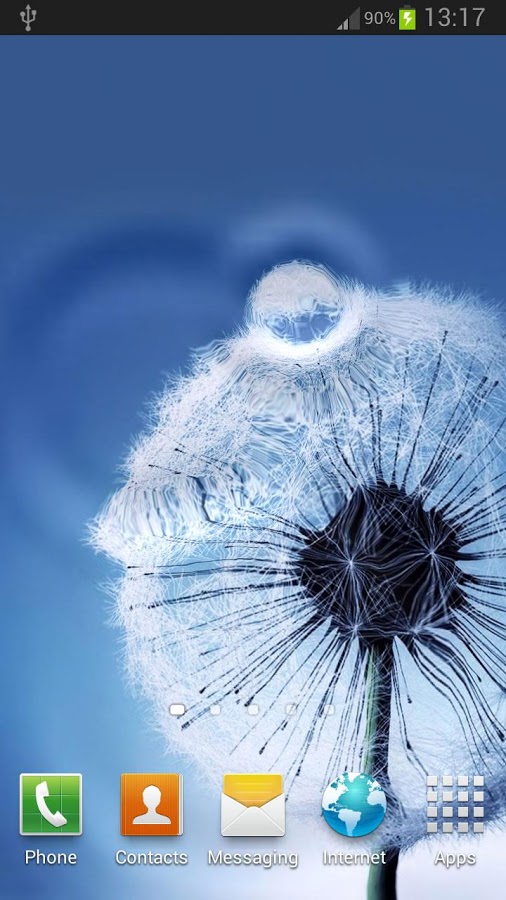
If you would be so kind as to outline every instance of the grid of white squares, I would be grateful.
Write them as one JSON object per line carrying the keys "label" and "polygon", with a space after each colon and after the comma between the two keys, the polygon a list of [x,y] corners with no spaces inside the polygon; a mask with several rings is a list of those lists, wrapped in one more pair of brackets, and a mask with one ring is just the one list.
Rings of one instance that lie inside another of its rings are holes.
{"label": "grid of white squares", "polygon": [[[450,775],[428,775],[426,780],[427,788],[427,833],[436,833],[440,830],[444,833],[453,833],[456,829],[457,833],[484,833],[484,776]],[[439,809],[441,809],[441,822],[439,815]],[[456,827],[454,822],[457,818]]]}

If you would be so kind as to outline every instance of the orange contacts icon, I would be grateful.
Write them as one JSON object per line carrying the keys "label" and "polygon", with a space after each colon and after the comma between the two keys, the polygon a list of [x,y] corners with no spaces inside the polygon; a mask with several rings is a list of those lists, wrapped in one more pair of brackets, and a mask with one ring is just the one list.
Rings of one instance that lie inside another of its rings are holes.
{"label": "orange contacts icon", "polygon": [[183,834],[183,775],[170,773],[166,774],[141,773],[143,774],[122,774],[121,779],[121,834],[126,835],[161,835],[174,836]]}

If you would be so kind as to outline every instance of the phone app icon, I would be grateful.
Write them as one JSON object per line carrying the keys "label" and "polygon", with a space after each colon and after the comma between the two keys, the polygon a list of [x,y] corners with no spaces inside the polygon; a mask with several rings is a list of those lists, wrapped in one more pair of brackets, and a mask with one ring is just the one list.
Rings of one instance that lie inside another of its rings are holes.
{"label": "phone app icon", "polygon": [[281,774],[225,774],[223,780],[223,789],[221,801],[221,832],[222,836],[251,837],[276,837],[285,835],[285,796],[283,790],[283,780]]}
{"label": "phone app icon", "polygon": [[73,773],[51,773],[47,774],[23,773],[20,777],[20,834],[24,836],[61,835],[82,835],[82,775]]}
{"label": "phone app icon", "polygon": [[130,836],[141,835],[177,836],[183,834],[183,776],[175,773],[126,773],[121,775],[121,834]]}

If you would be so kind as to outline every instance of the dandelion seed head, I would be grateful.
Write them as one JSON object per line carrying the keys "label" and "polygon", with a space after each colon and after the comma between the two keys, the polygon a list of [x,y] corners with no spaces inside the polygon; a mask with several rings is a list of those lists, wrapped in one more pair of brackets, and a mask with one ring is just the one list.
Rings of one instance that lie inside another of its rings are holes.
{"label": "dandelion seed head", "polygon": [[[295,262],[275,268],[254,287],[248,302],[245,326],[235,337],[207,348],[196,359],[192,375],[171,384],[156,405],[152,428],[135,444],[126,467],[126,481],[94,524],[94,542],[124,566],[117,592],[118,620],[125,633],[128,672],[153,704],[159,725],[170,745],[192,756],[211,781],[233,764],[237,771],[282,771],[295,809],[315,813],[324,786],[340,771],[361,771],[367,740],[366,692],[369,662],[375,658],[388,688],[389,777],[404,812],[387,811],[382,834],[395,845],[406,846],[425,834],[424,777],[452,753],[460,766],[477,767],[495,777],[504,767],[506,476],[501,324],[495,312],[470,297],[405,285],[386,293],[338,279],[319,265]],[[495,799],[489,815],[501,819],[506,806]],[[167,714],[172,703],[185,705],[181,718]]]}
{"label": "dandelion seed head", "polygon": [[[360,637],[364,645],[376,644],[381,648],[395,636],[409,642],[412,634],[446,625],[465,602],[457,561],[460,549],[457,531],[435,510],[425,510],[420,495],[408,495],[406,491],[379,478],[373,486],[356,489],[324,528],[304,530],[304,545],[298,554],[297,575],[323,620],[329,618],[340,634]],[[427,548],[427,541],[438,541],[438,554]]]}

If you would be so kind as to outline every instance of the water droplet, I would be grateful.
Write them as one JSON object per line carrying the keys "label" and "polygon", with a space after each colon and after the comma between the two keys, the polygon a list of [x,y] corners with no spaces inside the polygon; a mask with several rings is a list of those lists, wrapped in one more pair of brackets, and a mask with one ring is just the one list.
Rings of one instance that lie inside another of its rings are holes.
{"label": "water droplet", "polygon": [[276,337],[291,344],[305,344],[325,338],[335,327],[341,319],[345,310],[345,304],[338,283],[324,266],[307,263],[293,262],[276,267],[264,276],[253,289],[249,299],[251,320],[253,324],[267,329]]}

